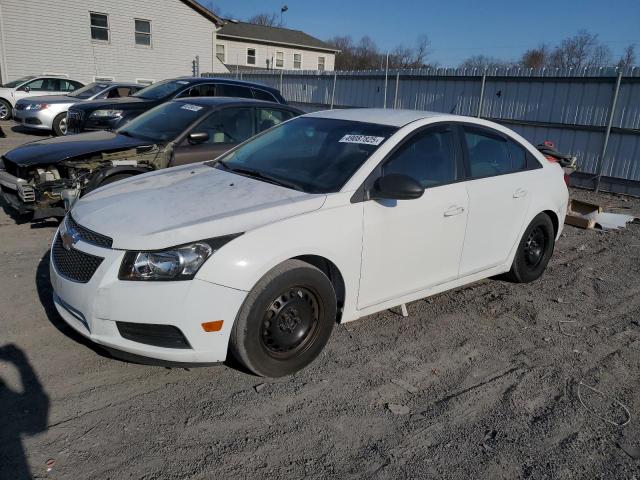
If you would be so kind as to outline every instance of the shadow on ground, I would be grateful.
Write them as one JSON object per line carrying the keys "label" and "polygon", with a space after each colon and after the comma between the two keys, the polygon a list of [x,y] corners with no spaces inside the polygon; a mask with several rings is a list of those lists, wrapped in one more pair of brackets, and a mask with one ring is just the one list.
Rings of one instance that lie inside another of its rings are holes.
{"label": "shadow on ground", "polygon": [[22,391],[15,391],[7,385],[4,379],[0,376],[0,404],[2,410],[0,416],[0,478],[20,480],[33,478],[28,465],[22,441],[22,436],[39,434],[48,430],[49,398],[28,359],[22,350],[13,344],[8,344],[0,347],[0,362],[11,364],[18,370],[22,386]]}

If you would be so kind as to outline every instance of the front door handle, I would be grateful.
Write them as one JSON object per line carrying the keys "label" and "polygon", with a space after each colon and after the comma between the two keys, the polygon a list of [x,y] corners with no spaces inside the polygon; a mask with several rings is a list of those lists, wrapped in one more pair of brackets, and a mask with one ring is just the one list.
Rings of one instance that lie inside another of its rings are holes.
{"label": "front door handle", "polygon": [[513,194],[513,198],[521,198],[526,196],[528,192],[526,189],[518,188]]}
{"label": "front door handle", "polygon": [[444,215],[445,217],[449,217],[461,214],[465,211],[464,207],[460,206],[451,206],[444,211]]}

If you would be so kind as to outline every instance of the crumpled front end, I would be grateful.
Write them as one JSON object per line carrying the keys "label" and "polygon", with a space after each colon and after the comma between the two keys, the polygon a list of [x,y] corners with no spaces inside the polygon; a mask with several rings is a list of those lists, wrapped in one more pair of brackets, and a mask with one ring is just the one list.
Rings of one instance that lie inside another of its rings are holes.
{"label": "crumpled front end", "polygon": [[112,173],[124,173],[137,174],[168,166],[172,153],[172,145],[166,146],[151,145],[112,152],[103,152],[65,160],[53,165],[34,165],[22,166],[4,157],[0,166],[0,185],[5,202],[19,215],[32,215],[32,221],[52,217],[62,217],[84,193],[96,189]]}

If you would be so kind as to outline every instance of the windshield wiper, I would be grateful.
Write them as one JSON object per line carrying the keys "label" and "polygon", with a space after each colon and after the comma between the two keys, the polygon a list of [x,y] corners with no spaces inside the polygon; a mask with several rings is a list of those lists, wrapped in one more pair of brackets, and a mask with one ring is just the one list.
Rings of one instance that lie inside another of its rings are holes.
{"label": "windshield wiper", "polygon": [[239,174],[244,175],[270,183],[299,191],[304,191],[304,189],[298,184],[281,179],[259,171],[247,168],[239,167],[232,167],[222,160],[216,161],[225,169]]}

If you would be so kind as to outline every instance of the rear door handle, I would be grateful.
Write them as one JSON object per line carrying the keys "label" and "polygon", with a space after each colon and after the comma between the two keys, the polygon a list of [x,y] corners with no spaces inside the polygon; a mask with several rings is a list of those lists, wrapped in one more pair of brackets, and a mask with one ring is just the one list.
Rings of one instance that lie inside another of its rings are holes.
{"label": "rear door handle", "polygon": [[465,209],[461,206],[451,206],[444,211],[444,216],[447,217],[458,215],[463,213]]}
{"label": "rear door handle", "polygon": [[521,198],[526,196],[528,192],[526,189],[518,188],[513,194],[513,198]]}

